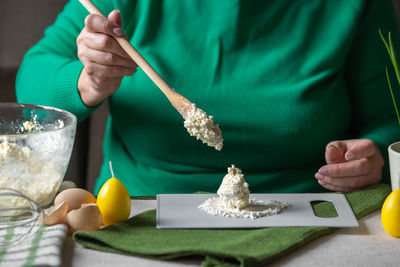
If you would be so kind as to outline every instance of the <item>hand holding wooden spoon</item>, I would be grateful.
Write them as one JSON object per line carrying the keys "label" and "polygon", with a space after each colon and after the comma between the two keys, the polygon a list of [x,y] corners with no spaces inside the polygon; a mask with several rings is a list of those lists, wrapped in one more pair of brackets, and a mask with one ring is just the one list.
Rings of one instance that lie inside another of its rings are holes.
{"label": "hand holding wooden spoon", "polygon": [[[185,113],[187,109],[190,109],[192,103],[181,95],[174,91],[160,76],[152,67],[139,53],[130,43],[125,36],[114,32],[110,36],[114,38],[120,46],[129,56],[146,74],[161,90],[167,97],[171,103],[181,114]],[[99,9],[89,0],[79,0],[84,7],[92,14],[95,14],[104,18],[106,18]]]}
{"label": "hand holding wooden spoon", "polygon": [[124,36],[121,26],[120,13],[115,9],[109,14],[108,19],[102,16],[96,15],[89,15],[85,20],[85,26],[77,38],[78,57],[84,66],[78,81],[78,88],[82,101],[88,106],[95,106],[99,104],[107,98],[118,89],[124,76],[129,76],[136,72],[137,65],[121,47],[113,37],[116,36]]}

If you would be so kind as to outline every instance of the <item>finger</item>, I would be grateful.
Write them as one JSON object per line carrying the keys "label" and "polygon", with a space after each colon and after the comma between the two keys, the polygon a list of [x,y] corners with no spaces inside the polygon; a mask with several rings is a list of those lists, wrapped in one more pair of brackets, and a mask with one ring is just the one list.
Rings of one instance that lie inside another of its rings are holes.
{"label": "finger", "polygon": [[347,153],[346,151],[345,158],[348,160],[353,160],[367,157],[371,157],[375,155],[377,150],[377,146],[376,145],[372,140],[366,139],[361,139],[356,142],[352,143],[349,147]]}
{"label": "finger", "polygon": [[351,192],[355,190],[354,188],[338,186],[337,185],[333,185],[320,181],[318,181],[319,184],[329,190],[334,191],[340,192],[347,193]]}
{"label": "finger", "polygon": [[107,79],[117,77],[129,76],[135,73],[137,69],[133,68],[129,68],[120,66],[111,66],[103,65],[91,62],[89,62],[84,65],[86,72],[91,79],[98,83],[100,83],[106,80]]}
{"label": "finger", "polygon": [[103,33],[108,35],[113,36],[119,37],[124,35],[124,33],[120,25],[102,16],[94,14],[91,14],[86,17],[85,22],[85,26],[88,31],[91,32]]}
{"label": "finger", "polygon": [[99,33],[95,33],[87,32],[85,34],[81,34],[78,38],[77,41],[78,45],[82,45],[87,46],[87,47],[92,49],[99,50],[107,52],[111,52],[118,55],[118,56],[129,59],[133,61],[129,56],[121,47],[114,38],[111,37],[107,35]]}
{"label": "finger", "polygon": [[345,152],[345,149],[338,144],[335,144],[335,142],[332,142],[328,144],[325,151],[325,158],[327,163],[330,164],[344,162],[345,160],[344,156]]}
{"label": "finger", "polygon": [[120,11],[115,9],[116,10],[114,10],[108,15],[108,19],[113,22],[120,26],[122,25],[121,20]]}
{"label": "finger", "polygon": [[343,177],[356,176],[365,175],[372,172],[372,169],[374,165],[371,158],[362,158],[362,159],[335,164],[329,164],[321,167],[318,171],[319,174],[323,176],[338,177]]}
{"label": "finger", "polygon": [[375,183],[377,179],[376,175],[372,173],[369,174],[360,176],[349,177],[345,177],[335,178],[327,176],[320,176],[316,174],[316,178],[320,181],[328,184],[337,186],[346,187],[357,188],[365,186],[369,184]]}
{"label": "finger", "polygon": [[88,49],[83,52],[78,54],[78,57],[82,60],[80,61],[92,62],[97,63],[102,65],[117,66],[125,67],[130,68],[136,68],[137,66],[134,62],[133,60],[124,58],[119,56],[119,55],[109,52],[100,51],[98,50]]}

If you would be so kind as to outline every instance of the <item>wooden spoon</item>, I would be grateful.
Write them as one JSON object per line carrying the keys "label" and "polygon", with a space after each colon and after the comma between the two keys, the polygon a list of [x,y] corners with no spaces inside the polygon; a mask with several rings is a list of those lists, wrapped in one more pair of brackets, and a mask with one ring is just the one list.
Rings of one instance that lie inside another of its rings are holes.
{"label": "wooden spoon", "polygon": [[[140,54],[125,37],[113,37],[119,44],[124,50],[145,73],[159,88],[163,92],[170,102],[175,108],[184,118],[187,111],[189,111],[193,104],[187,99],[178,93],[167,84],[162,78],[144,58]],[[105,17],[99,9],[89,0],[79,0],[82,5],[92,14],[96,14]]]}

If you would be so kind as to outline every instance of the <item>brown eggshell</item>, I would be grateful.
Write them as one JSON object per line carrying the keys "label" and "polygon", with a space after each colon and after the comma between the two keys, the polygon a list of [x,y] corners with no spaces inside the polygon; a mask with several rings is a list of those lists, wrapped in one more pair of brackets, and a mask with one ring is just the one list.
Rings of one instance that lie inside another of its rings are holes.
{"label": "brown eggshell", "polygon": [[60,203],[56,206],[53,206],[44,210],[43,212],[44,218],[44,222],[47,226],[52,225],[60,223],[64,223],[65,218],[67,213],[69,204],[67,200]]}
{"label": "brown eggshell", "polygon": [[73,210],[68,213],[67,212],[66,221],[70,228],[70,232],[72,233],[78,230],[87,231],[92,231],[100,229],[102,223],[102,219],[100,211],[97,204],[92,203],[88,204],[82,204],[81,208]]}
{"label": "brown eggshell", "polygon": [[71,188],[63,191],[59,193],[56,197],[54,201],[54,206],[56,206],[60,204],[60,203],[64,201],[68,201],[69,202],[68,209],[67,213],[68,212],[75,209],[79,209],[83,203],[96,203],[96,197],[91,193],[90,192],[80,188]]}

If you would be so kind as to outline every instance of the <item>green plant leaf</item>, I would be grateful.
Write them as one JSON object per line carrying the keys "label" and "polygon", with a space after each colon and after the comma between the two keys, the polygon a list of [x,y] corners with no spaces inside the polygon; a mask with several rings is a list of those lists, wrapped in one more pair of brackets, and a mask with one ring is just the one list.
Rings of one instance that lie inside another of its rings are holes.
{"label": "green plant leaf", "polygon": [[394,46],[394,43],[392,37],[391,32],[389,32],[389,43],[391,55],[391,58],[395,71],[398,82],[400,85],[400,71],[399,64],[396,53]]}
{"label": "green plant leaf", "polygon": [[394,96],[394,95],[391,85],[390,81],[389,74],[387,67],[386,68],[386,75],[390,91],[393,102],[395,109],[398,120],[399,125],[400,123],[400,118],[398,110]]}
{"label": "green plant leaf", "polygon": [[381,29],[379,29],[379,34],[387,50],[391,60],[392,60],[391,50],[389,44],[387,40],[384,36],[381,31]]}

